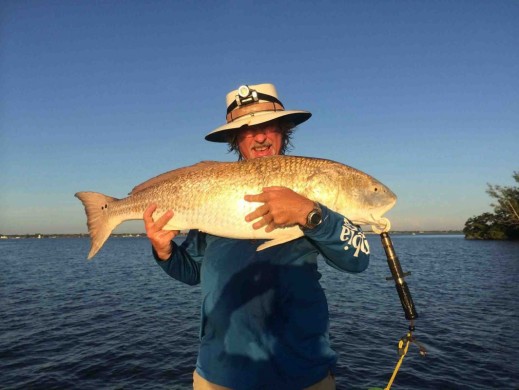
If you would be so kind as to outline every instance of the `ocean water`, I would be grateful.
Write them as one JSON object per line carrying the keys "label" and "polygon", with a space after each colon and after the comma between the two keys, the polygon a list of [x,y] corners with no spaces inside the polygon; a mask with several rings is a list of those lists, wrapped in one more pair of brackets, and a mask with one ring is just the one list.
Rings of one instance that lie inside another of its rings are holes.
{"label": "ocean water", "polygon": [[[149,242],[144,238],[111,238],[92,262],[86,260],[89,244],[86,238],[0,240],[0,389],[189,389],[198,347],[199,288],[180,284],[169,277],[156,265],[150,254]],[[414,336],[428,351],[426,358],[419,355],[417,346],[411,345],[391,389],[519,389],[519,242],[466,241],[461,235],[393,235],[392,240],[404,270],[413,273],[407,279],[419,316]],[[372,254],[370,267],[364,273],[355,275],[338,272],[322,263],[320,268],[330,307],[332,344],[339,355],[337,389],[367,389],[371,387],[385,387],[399,357],[397,350],[398,340],[407,333],[407,324],[393,283],[384,279],[390,274],[378,236],[369,236]]]}

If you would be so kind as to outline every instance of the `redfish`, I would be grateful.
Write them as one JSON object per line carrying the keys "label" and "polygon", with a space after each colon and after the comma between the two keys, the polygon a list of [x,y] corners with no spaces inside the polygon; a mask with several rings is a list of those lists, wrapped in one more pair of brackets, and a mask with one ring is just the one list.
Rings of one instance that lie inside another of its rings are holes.
{"label": "redfish", "polygon": [[166,226],[167,230],[197,229],[214,235],[238,239],[268,239],[257,249],[261,250],[296,239],[304,234],[299,226],[279,228],[267,233],[264,229],[253,230],[251,223],[245,221],[245,216],[255,210],[260,204],[244,201],[244,195],[261,193],[263,188],[273,186],[286,187],[339,213],[358,225],[370,225],[378,231],[389,231],[390,221],[382,216],[396,204],[396,195],[387,187],[371,176],[347,165],[325,159],[291,156],[271,156],[236,162],[225,162],[207,161],[161,174],[135,187],[127,198],[119,199],[94,192],[79,192],[74,195],[84,204],[91,243],[88,259],[92,258],[101,248],[115,227],[125,221],[142,219],[144,210],[153,202],[158,206],[153,216],[158,218],[168,210],[174,210],[174,216]]}

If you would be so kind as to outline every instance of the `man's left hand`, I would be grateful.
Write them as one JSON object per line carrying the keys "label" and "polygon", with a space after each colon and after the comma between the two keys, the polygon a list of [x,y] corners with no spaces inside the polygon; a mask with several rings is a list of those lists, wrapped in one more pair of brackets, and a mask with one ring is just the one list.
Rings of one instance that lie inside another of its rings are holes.
{"label": "man's left hand", "polygon": [[302,226],[306,225],[306,220],[307,216],[314,207],[314,202],[288,188],[275,186],[263,188],[263,192],[255,195],[245,195],[244,200],[251,202],[259,202],[263,204],[254,211],[246,216],[245,219],[248,223],[260,219],[253,223],[252,227],[256,230],[266,226],[265,231],[270,232],[279,227],[288,227],[298,224]]}

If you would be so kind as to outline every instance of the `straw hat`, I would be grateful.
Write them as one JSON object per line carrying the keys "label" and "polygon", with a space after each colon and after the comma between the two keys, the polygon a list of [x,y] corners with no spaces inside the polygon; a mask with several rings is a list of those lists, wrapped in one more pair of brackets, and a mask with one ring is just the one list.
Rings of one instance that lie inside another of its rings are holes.
{"label": "straw hat", "polygon": [[245,126],[251,126],[267,122],[276,119],[283,118],[295,126],[309,119],[312,113],[305,111],[291,111],[285,110],[283,104],[279,101],[276,89],[273,84],[259,84],[257,85],[243,85],[227,94],[226,98],[227,110],[227,123],[217,128],[205,136],[206,140],[214,142],[227,142],[227,135],[229,131],[241,128]]}

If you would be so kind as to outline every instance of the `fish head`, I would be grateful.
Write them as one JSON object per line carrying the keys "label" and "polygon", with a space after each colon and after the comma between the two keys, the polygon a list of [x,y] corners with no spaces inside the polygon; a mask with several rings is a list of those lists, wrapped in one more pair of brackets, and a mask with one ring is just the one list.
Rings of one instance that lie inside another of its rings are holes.
{"label": "fish head", "polygon": [[349,167],[341,176],[339,183],[340,188],[337,200],[337,210],[356,224],[378,226],[387,226],[387,231],[389,228],[389,221],[382,216],[396,204],[397,196],[385,185],[371,176],[355,169]]}

